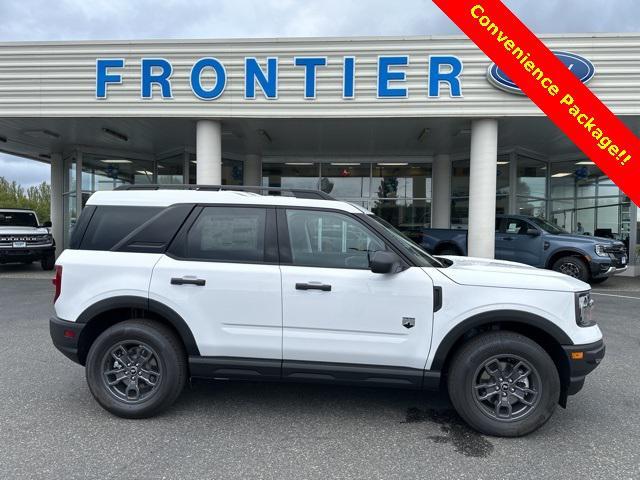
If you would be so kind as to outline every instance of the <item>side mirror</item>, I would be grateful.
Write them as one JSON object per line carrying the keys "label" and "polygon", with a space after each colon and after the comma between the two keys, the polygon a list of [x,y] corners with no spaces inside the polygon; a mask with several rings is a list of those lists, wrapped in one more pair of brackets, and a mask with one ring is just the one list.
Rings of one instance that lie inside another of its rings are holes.
{"label": "side mirror", "polygon": [[540,234],[539,230],[538,230],[534,228],[528,228],[526,232],[527,235],[534,236],[539,236]]}
{"label": "side mirror", "polygon": [[372,272],[381,274],[396,273],[400,271],[402,262],[398,255],[389,251],[376,251],[371,255],[369,264]]}
{"label": "side mirror", "polygon": [[52,227],[52,223],[51,221],[48,221],[44,222],[42,226],[46,228],[50,228]]}

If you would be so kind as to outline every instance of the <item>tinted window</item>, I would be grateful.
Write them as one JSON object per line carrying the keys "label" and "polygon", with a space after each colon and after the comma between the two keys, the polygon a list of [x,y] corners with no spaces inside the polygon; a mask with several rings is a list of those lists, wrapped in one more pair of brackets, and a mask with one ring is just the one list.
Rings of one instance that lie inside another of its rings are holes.
{"label": "tinted window", "polygon": [[186,257],[196,259],[236,262],[263,262],[265,255],[265,239],[266,209],[261,208],[205,207],[188,232]]}
{"label": "tinted window", "polygon": [[337,268],[369,269],[369,253],[385,249],[384,243],[368,229],[358,221],[348,216],[339,213],[299,210],[287,210],[287,219],[293,264],[298,265]]}
{"label": "tinted window", "polygon": [[33,212],[10,212],[6,211],[4,212],[0,212],[0,227],[37,227],[38,225],[36,217]]}
{"label": "tinted window", "polygon": [[87,250],[109,250],[134,230],[150,219],[163,209],[158,207],[116,206],[98,206],[95,210],[82,240],[80,248]]}

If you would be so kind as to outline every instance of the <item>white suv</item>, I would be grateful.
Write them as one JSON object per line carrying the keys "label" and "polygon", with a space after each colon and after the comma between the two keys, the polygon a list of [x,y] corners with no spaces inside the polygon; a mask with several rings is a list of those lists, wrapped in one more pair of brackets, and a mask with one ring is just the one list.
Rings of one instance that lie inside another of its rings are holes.
{"label": "white suv", "polygon": [[446,387],[455,409],[471,426],[486,434],[517,437],[535,430],[551,416],[557,404],[566,405],[567,396],[577,393],[604,355],[602,333],[591,317],[590,287],[585,283],[555,272],[504,261],[461,257],[432,257],[384,221],[358,206],[325,198],[320,192],[282,190],[277,196],[199,186],[168,188],[154,186],[142,188],[131,187],[93,194],[74,229],[70,249],[65,250],[56,263],[55,317],[49,322],[53,342],[66,356],[86,367],[87,382],[94,397],[106,410],[123,417],[138,418],[152,416],[174,403],[188,378],[306,381],[433,390]]}

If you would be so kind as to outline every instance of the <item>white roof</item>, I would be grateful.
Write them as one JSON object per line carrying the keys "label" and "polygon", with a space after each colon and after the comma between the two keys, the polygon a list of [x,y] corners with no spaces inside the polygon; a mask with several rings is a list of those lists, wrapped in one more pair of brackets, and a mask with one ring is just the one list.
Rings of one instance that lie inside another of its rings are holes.
{"label": "white roof", "polygon": [[260,195],[255,193],[239,191],[214,191],[198,190],[160,189],[158,190],[128,190],[100,191],[93,194],[87,201],[87,205],[138,206],[155,206],[164,207],[181,203],[237,204],[242,205],[262,205],[295,206],[336,209],[351,213],[368,213],[364,208],[345,202],[339,201],[307,199],[283,196]]}

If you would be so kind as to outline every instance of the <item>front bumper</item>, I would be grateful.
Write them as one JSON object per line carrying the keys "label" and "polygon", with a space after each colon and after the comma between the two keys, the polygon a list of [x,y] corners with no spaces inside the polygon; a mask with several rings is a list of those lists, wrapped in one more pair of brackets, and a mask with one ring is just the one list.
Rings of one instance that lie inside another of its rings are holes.
{"label": "front bumper", "polygon": [[42,259],[55,254],[55,245],[50,244],[45,246],[27,246],[23,248],[0,248],[0,263],[8,263],[30,261],[42,260]]}
{"label": "front bumper", "polygon": [[566,346],[562,347],[566,356],[568,367],[568,377],[566,385],[566,395],[573,395],[579,392],[583,388],[585,377],[599,365],[605,354],[605,346],[603,340],[590,344]]}
{"label": "front bumper", "polygon": [[613,262],[604,260],[606,261],[592,261],[590,265],[591,272],[592,278],[607,278],[616,274],[624,272],[628,269],[628,265],[621,265],[620,262]]}
{"label": "front bumper", "polygon": [[79,359],[78,350],[79,339],[85,324],[81,324],[60,319],[57,317],[52,317],[49,322],[50,326],[50,333],[54,346],[63,354],[76,363],[81,363]]}

